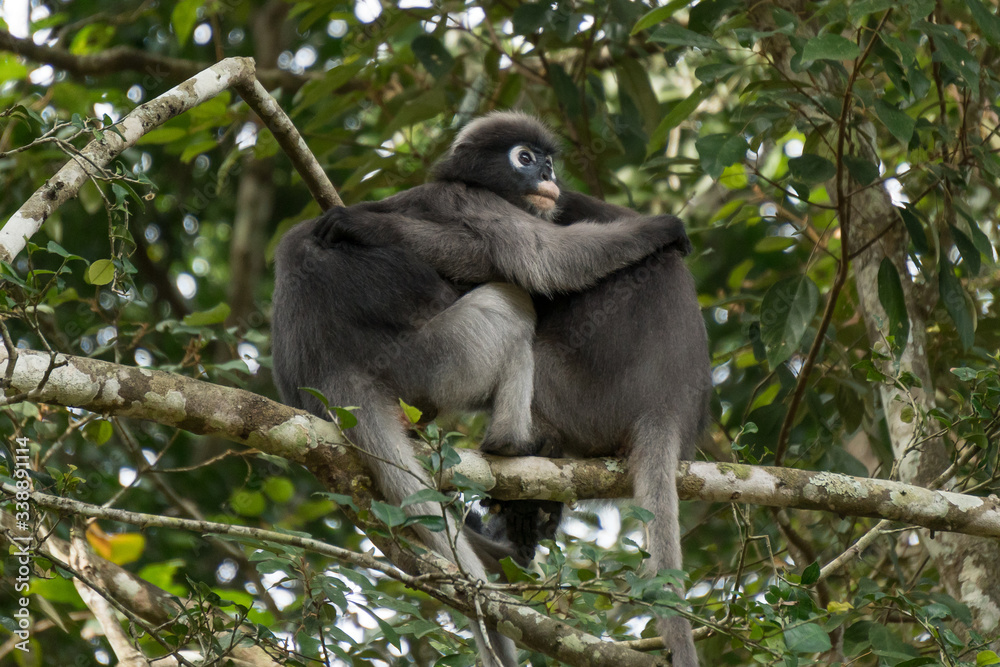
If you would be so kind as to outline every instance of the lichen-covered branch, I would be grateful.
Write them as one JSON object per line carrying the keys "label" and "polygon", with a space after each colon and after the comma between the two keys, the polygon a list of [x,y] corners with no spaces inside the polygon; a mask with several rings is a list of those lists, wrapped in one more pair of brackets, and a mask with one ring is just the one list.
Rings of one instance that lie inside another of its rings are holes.
{"label": "lichen-covered branch", "polygon": [[310,450],[325,445],[342,445],[346,442],[336,425],[247,391],[218,385],[166,372],[125,366],[99,360],[60,354],[56,356],[56,365],[42,387],[42,381],[51,365],[50,355],[44,352],[20,350],[13,371],[9,371],[7,350],[0,350],[0,375],[10,374],[10,390],[17,392],[34,391],[33,399],[41,403],[84,408],[95,412],[155,421],[165,425],[178,427],[198,434],[219,436],[300,463],[304,462]]}
{"label": "lichen-covered branch", "polygon": [[[202,434],[217,435],[305,465],[329,490],[351,494],[361,510],[367,508],[377,496],[365,474],[360,455],[350,447],[334,424],[245,391],[216,385],[160,371],[135,368],[87,358],[60,355],[44,386],[38,386],[51,364],[49,354],[22,349],[10,377],[12,391],[33,391],[38,402],[83,408],[97,412],[150,420]],[[418,557],[395,541],[370,530],[370,538],[394,565],[410,575],[431,573],[445,577],[436,588],[423,590],[463,613],[475,615],[478,606],[489,620],[505,633],[533,648],[571,664],[608,665],[617,664],[658,665],[663,661],[602,641],[531,609],[496,591],[481,591],[466,583],[455,565],[429,551]],[[371,512],[358,513],[344,506],[344,513],[363,530],[378,527]],[[6,351],[0,351],[0,374],[7,373],[9,361]]]}
{"label": "lichen-covered branch", "polygon": [[226,59],[201,72],[162,95],[139,106],[127,115],[116,125],[117,131],[108,129],[103,132],[103,137],[92,141],[31,196],[11,217],[0,231],[0,260],[10,263],[24,247],[26,239],[31,237],[60,205],[74,196],[90,174],[100,172],[110,161],[152,129],[225,90],[241,77],[253,78],[253,65],[250,59]]}
{"label": "lichen-covered branch", "polygon": [[[202,434],[219,436],[305,465],[311,469],[322,461],[323,472],[343,479],[331,488],[349,493],[364,470],[363,456],[351,447],[334,424],[252,393],[160,371],[129,367],[88,358],[60,355],[43,388],[37,388],[52,363],[48,353],[22,349],[10,377],[12,392],[35,391],[39,402],[83,408],[97,412],[150,420]],[[696,462],[682,464],[678,478],[681,498],[836,512],[845,515],[883,518],[937,530],[1000,538],[1000,501],[995,497],[979,497],[933,490],[892,481],[794,469]],[[617,459],[568,460],[564,459],[488,457],[473,451],[462,451],[462,463],[454,470],[483,485],[497,498],[543,498],[571,502],[578,499],[626,497],[632,492],[626,463]],[[0,348],[0,376],[9,373],[7,353]]]}
{"label": "lichen-covered branch", "polygon": [[254,110],[274,136],[278,143],[290,159],[312,194],[323,210],[344,205],[337,192],[324,171],[289,118],[260,82],[252,77],[248,79],[242,78],[234,83],[235,89],[249,106]]}
{"label": "lichen-covered branch", "polygon": [[34,235],[49,216],[62,204],[74,196],[90,175],[100,175],[105,166],[144,135],[167,121],[230,88],[235,89],[266,124],[289,157],[313,195],[324,208],[342,205],[336,191],[288,117],[256,79],[253,60],[249,58],[228,58],[199,73],[156,98],[137,107],[112,128],[105,128],[101,137],[91,142],[44,184],[17,210],[0,230],[0,261],[9,262],[24,248],[26,240]]}
{"label": "lichen-covered branch", "polygon": [[[92,581],[99,582],[103,591],[135,616],[150,625],[162,625],[172,621],[192,607],[191,603],[182,601],[172,594],[158,587],[117,565],[90,552],[88,559],[92,572]],[[278,663],[259,645],[246,645],[234,648],[230,656],[239,660],[238,664],[250,667],[277,667]],[[71,562],[71,544],[46,531],[42,541],[32,548],[41,554],[57,562],[67,563]],[[17,528],[14,516],[7,512],[0,512],[0,526],[5,534]],[[232,621],[223,611],[215,611],[223,623]]]}

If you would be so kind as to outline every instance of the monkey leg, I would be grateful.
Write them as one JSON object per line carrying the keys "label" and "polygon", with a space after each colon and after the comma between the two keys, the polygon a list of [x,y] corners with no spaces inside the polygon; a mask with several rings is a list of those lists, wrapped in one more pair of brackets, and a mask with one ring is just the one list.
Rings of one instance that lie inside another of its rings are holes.
{"label": "monkey leg", "polygon": [[531,298],[521,289],[506,283],[488,283],[471,291],[425,323],[407,344],[408,357],[393,369],[405,400],[455,410],[492,409],[492,420],[484,440],[483,449],[491,453],[526,452],[532,449],[531,403],[534,372],[532,349],[535,325],[535,314]]}

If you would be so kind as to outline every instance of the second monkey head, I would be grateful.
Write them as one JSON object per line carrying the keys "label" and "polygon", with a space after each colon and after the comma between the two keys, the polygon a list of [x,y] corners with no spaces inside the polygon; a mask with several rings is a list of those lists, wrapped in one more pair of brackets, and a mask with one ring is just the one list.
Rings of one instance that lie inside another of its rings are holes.
{"label": "second monkey head", "polygon": [[560,193],[553,168],[553,160],[558,152],[558,143],[553,133],[540,121],[530,116],[515,112],[495,112],[471,122],[461,130],[446,155],[436,166],[433,173],[435,180],[460,182],[485,188],[499,195],[516,206],[545,219],[553,219],[557,211],[556,204]]}

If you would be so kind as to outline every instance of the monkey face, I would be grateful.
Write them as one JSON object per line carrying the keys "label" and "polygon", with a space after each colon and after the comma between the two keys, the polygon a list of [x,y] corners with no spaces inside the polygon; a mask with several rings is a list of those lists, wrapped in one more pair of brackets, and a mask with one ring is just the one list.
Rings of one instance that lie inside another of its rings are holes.
{"label": "monkey face", "polygon": [[556,178],[554,174],[552,156],[535,146],[519,144],[508,150],[508,161],[515,174],[515,180],[521,184],[520,193],[529,211],[545,217],[554,213],[560,192],[555,182]]}
{"label": "monkey face", "polygon": [[553,158],[558,152],[558,140],[538,119],[516,112],[496,112],[470,123],[459,133],[447,155],[434,167],[435,180],[460,182],[489,190],[529,213],[547,220],[552,220],[557,212],[556,202],[560,195],[553,169]]}

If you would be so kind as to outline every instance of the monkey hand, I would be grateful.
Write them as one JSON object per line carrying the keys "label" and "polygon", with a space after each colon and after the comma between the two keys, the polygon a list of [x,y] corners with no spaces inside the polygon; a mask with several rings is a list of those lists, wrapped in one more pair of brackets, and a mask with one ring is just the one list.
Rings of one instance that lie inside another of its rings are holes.
{"label": "monkey hand", "polygon": [[664,214],[660,215],[650,216],[646,219],[652,226],[656,227],[659,233],[658,238],[662,239],[664,248],[673,248],[679,251],[683,257],[692,253],[693,247],[686,233],[683,221],[672,215]]}
{"label": "monkey hand", "polygon": [[312,235],[322,247],[332,247],[338,243],[345,242],[363,245],[372,245],[379,246],[399,243],[400,239],[395,238],[389,225],[384,224],[379,215],[354,207],[336,207],[325,212],[316,222]]}

